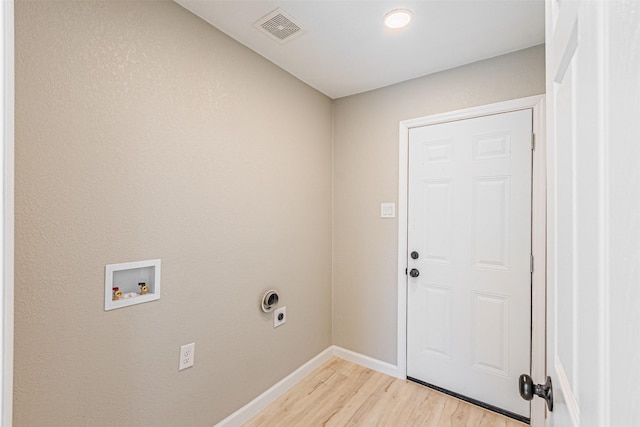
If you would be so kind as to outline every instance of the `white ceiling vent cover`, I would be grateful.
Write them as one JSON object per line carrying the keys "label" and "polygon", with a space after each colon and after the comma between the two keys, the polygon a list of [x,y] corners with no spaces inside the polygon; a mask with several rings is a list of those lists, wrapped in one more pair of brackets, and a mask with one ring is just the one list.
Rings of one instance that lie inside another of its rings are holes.
{"label": "white ceiling vent cover", "polygon": [[294,19],[280,8],[278,8],[261,19],[254,24],[254,27],[280,43],[285,43],[301,35],[304,31],[298,23],[296,23]]}

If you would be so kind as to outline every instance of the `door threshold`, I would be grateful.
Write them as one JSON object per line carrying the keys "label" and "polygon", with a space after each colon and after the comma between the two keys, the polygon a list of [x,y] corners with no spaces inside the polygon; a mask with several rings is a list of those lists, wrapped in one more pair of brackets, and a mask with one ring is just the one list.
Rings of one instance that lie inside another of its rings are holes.
{"label": "door threshold", "polygon": [[437,391],[451,396],[464,401],[499,414],[530,425],[530,418],[517,414],[511,412],[477,400],[451,391],[432,384],[430,384],[412,377],[407,376],[407,380],[414,382]]}

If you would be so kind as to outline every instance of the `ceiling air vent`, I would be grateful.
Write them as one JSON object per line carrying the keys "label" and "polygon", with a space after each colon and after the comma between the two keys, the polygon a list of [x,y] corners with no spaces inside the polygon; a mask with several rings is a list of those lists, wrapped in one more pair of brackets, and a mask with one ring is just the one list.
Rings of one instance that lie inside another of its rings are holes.
{"label": "ceiling air vent", "polygon": [[276,9],[255,23],[254,26],[270,37],[281,43],[287,42],[295,38],[304,32],[299,24],[295,22],[293,18],[280,9]]}

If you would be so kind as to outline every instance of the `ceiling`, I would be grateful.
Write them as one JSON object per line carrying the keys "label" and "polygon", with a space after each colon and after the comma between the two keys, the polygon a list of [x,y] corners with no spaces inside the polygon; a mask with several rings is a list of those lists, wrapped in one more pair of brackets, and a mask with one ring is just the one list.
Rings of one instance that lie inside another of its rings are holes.
{"label": "ceiling", "polygon": [[[544,0],[368,0],[174,0],[181,5],[230,36],[321,92],[334,99],[370,90],[544,43]],[[255,27],[254,23],[279,7],[304,29],[301,35],[281,44]],[[396,30],[386,29],[382,23],[385,13],[398,8],[410,9],[413,14],[413,21],[408,27]]]}

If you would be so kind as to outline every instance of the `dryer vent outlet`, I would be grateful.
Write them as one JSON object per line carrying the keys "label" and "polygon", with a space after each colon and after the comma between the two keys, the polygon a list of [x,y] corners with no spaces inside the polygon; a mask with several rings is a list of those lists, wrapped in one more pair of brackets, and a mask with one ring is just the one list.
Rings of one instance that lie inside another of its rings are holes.
{"label": "dryer vent outlet", "polygon": [[267,313],[273,311],[277,305],[279,301],[279,296],[276,290],[268,290],[264,295],[261,302],[261,308],[263,312]]}

